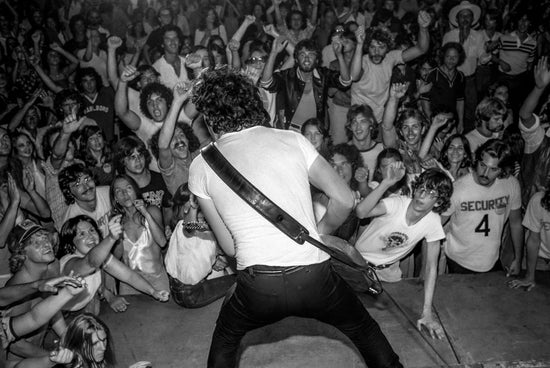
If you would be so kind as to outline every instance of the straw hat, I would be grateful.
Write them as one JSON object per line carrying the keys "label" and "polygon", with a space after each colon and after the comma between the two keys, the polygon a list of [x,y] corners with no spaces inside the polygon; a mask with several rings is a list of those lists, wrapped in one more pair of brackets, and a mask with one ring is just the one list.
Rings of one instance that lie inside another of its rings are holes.
{"label": "straw hat", "polygon": [[475,4],[473,4],[466,0],[463,0],[460,4],[455,6],[450,10],[449,15],[449,21],[452,27],[458,27],[457,20],[457,16],[461,11],[466,10],[470,10],[473,14],[473,21],[472,26],[476,25],[479,21],[481,14],[481,10],[479,6]]}

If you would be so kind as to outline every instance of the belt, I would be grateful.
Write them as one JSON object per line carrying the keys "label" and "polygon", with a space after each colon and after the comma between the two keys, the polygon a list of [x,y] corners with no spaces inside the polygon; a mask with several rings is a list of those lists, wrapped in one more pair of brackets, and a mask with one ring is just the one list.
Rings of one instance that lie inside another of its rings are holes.
{"label": "belt", "polygon": [[376,270],[382,270],[387,268],[394,264],[393,263],[389,264],[375,265],[367,261],[367,265],[372,268]]}
{"label": "belt", "polygon": [[286,267],[272,266],[258,265],[256,266],[251,266],[244,269],[244,271],[248,273],[252,276],[257,275],[276,275],[291,274],[299,271],[303,269],[308,266],[294,266]]}

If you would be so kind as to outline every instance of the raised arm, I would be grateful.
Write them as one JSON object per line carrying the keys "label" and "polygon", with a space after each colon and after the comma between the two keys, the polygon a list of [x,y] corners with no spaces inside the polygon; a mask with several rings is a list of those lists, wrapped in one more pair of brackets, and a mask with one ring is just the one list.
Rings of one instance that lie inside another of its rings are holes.
{"label": "raised arm", "polygon": [[355,210],[357,217],[361,219],[364,218],[380,216],[386,213],[386,209],[383,203],[380,201],[387,190],[404,177],[406,171],[403,162],[394,162],[386,167],[383,173],[383,181],[363,199],[357,206]]}
{"label": "raised arm", "polygon": [[283,19],[280,11],[280,7],[279,7],[283,0],[273,0],[273,5],[275,13],[275,18],[276,24],[278,28],[285,26],[285,20]]}
{"label": "raised arm", "polygon": [[446,125],[448,120],[447,116],[444,114],[439,114],[434,117],[426,135],[423,140],[418,156],[423,160],[427,158],[430,149],[437,133],[439,129]]}
{"label": "raised arm", "polygon": [[37,89],[30,97],[28,101],[24,104],[22,108],[18,110],[16,114],[12,118],[9,123],[8,127],[9,131],[14,131],[20,124],[23,120],[24,117],[28,111],[34,104],[38,98],[44,91],[41,89]]}
{"label": "raised arm", "polygon": [[173,163],[174,159],[170,149],[170,145],[174,132],[176,123],[182,107],[184,103],[188,98],[190,92],[188,84],[179,82],[174,88],[173,93],[174,98],[171,106],[168,112],[164,123],[160,131],[158,140],[159,152],[159,166],[164,169],[169,168]]}
{"label": "raised arm", "polygon": [[141,124],[141,120],[139,116],[129,109],[128,98],[128,88],[127,83],[137,77],[138,75],[136,68],[130,65],[124,68],[119,80],[115,95],[115,111],[117,115],[130,130],[134,131],[138,130]]}
{"label": "raised arm", "polygon": [[71,135],[77,131],[82,125],[84,120],[84,118],[78,119],[76,115],[76,111],[73,111],[63,120],[62,125],[62,129],[60,133],[56,139],[52,150],[51,161],[52,165],[54,169],[59,169],[65,157],[70,139]]}
{"label": "raised arm", "polygon": [[40,64],[39,59],[32,56],[29,60],[31,65],[47,87],[53,92],[55,93],[59,93],[62,89],[59,85],[56,84],[51,78],[43,69]]}
{"label": "raised arm", "polygon": [[396,148],[398,139],[396,130],[394,124],[397,114],[400,99],[404,96],[408,88],[408,83],[393,83],[390,89],[390,95],[385,108],[383,118],[381,125],[382,141],[386,148]]}
{"label": "raised arm", "polygon": [[418,41],[416,45],[409,48],[402,53],[402,57],[404,62],[410,61],[424,54],[428,51],[430,42],[430,37],[429,33],[428,28],[431,22],[431,17],[428,12],[423,11],[419,11],[418,18],[419,30],[418,37]]}
{"label": "raised arm", "polygon": [[349,68],[345,60],[342,52],[343,48],[342,44],[340,40],[336,38],[332,40],[332,47],[335,54],[337,58],[339,64],[340,78],[343,82],[351,83],[350,73],[349,72]]}
{"label": "raised arm", "polygon": [[537,106],[541,96],[550,82],[550,69],[548,63],[548,57],[546,56],[540,59],[534,69],[535,86],[526,99],[520,109],[519,113],[522,124],[528,129],[532,127],[535,123],[535,118],[533,115]]}
{"label": "raised arm", "polygon": [[277,55],[284,50],[286,46],[289,41],[283,37],[279,37],[274,40],[272,46],[269,56],[263,71],[262,77],[260,83],[268,85],[272,82],[274,68]]}
{"label": "raised arm", "polygon": [[118,85],[119,80],[118,75],[116,55],[116,51],[122,44],[122,39],[116,36],[110,36],[107,41],[107,75],[112,88],[116,89]]}
{"label": "raised arm", "polygon": [[365,40],[365,30],[363,26],[359,26],[355,33],[357,42],[356,43],[355,51],[352,60],[350,74],[352,81],[356,82],[361,78],[362,74],[363,47]]}
{"label": "raised arm", "polygon": [[79,61],[77,57],[67,51],[63,48],[57,43],[53,42],[55,43],[50,44],[50,48],[58,53],[67,59],[70,63],[67,70],[67,74],[71,74],[78,67]]}
{"label": "raised arm", "polygon": [[4,198],[4,192],[0,192],[0,197],[2,205],[5,209],[4,214],[0,222],[0,243],[5,245],[9,234],[14,227],[21,200],[21,195],[20,191],[15,182],[15,181],[10,173],[8,173],[8,183],[7,198]]}
{"label": "raised arm", "polygon": [[111,254],[111,251],[113,247],[122,234],[121,215],[116,215],[111,218],[108,225],[109,229],[109,235],[107,236],[95,246],[89,250],[89,251],[83,258],[75,258],[69,261],[63,272],[67,274],[74,272],[74,273],[86,275],[94,272],[103,265]]}

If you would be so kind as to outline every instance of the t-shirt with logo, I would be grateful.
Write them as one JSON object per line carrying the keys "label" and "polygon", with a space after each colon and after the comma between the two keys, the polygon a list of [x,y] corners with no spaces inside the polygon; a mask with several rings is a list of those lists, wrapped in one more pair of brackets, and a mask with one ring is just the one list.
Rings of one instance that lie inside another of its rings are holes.
{"label": "t-shirt with logo", "polygon": [[386,213],[381,216],[373,218],[367,229],[363,232],[357,241],[355,246],[366,260],[375,265],[385,265],[394,263],[405,257],[415,246],[420,241],[425,238],[427,242],[434,242],[445,238],[445,234],[441,224],[441,220],[439,214],[431,211],[414,224],[408,225],[406,219],[407,208],[411,203],[412,199],[405,196],[393,196],[385,198],[381,201],[384,205],[386,209]]}
{"label": "t-shirt with logo", "polygon": [[161,175],[161,174],[151,171],[150,170],[151,178],[149,184],[144,187],[140,188],[141,190],[144,201],[149,205],[155,206],[161,209],[164,208],[171,207],[171,201],[172,197]]}
{"label": "t-shirt with logo", "polygon": [[107,141],[113,141],[114,137],[114,119],[115,115],[114,108],[114,90],[110,87],[102,87],[98,86],[99,90],[95,98],[91,99],[84,95],[84,115],[89,118],[93,119],[105,134]]}
{"label": "t-shirt with logo", "polygon": [[498,259],[502,232],[511,210],[518,210],[521,206],[521,192],[518,180],[512,176],[503,179],[497,178],[493,184],[488,187],[477,184],[474,179],[473,174],[469,173],[455,181],[450,207],[443,215],[451,216],[445,249],[447,256],[460,265],[475,272],[486,272],[492,269]]}

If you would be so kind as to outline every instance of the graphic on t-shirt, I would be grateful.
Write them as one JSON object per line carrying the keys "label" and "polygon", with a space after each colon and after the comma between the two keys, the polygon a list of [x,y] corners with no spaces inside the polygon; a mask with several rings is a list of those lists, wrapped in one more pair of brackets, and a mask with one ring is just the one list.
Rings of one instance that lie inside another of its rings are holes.
{"label": "graphic on t-shirt", "polygon": [[162,190],[158,190],[156,191],[150,191],[142,193],[144,199],[147,204],[154,206],[161,208],[162,206],[162,201],[164,193],[164,191]]}
{"label": "graphic on t-shirt", "polygon": [[406,234],[399,232],[393,232],[388,235],[389,236],[383,237],[381,238],[386,246],[381,250],[388,250],[405,246],[406,245],[409,238]]}

